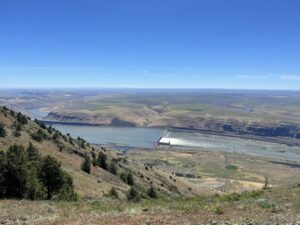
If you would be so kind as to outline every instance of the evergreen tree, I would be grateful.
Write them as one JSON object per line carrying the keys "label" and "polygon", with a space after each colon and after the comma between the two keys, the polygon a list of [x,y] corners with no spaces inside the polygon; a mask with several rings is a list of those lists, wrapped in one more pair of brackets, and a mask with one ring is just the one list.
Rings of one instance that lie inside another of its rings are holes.
{"label": "evergreen tree", "polygon": [[98,163],[98,167],[99,166],[104,169],[107,170],[107,159],[106,155],[102,152],[99,152],[98,159],[97,158]]}
{"label": "evergreen tree", "polygon": [[7,134],[3,124],[1,122],[0,124],[0,137],[6,137]]}
{"label": "evergreen tree", "polygon": [[72,177],[67,173],[63,171],[61,171],[62,180],[63,180],[62,186],[59,190],[58,192],[58,196],[57,196],[59,200],[69,200],[67,201],[73,200],[77,200],[78,197],[77,196],[74,190],[74,186]]}
{"label": "evergreen tree", "polygon": [[59,136],[57,132],[55,132],[52,138],[54,141],[58,140],[59,138]]}
{"label": "evergreen tree", "polygon": [[91,170],[91,162],[90,157],[86,154],[85,153],[83,164],[82,162],[81,168],[83,171],[89,174],[90,174]]}
{"label": "evergreen tree", "polygon": [[109,168],[109,170],[112,174],[116,175],[117,173],[117,168],[115,162],[111,162]]}
{"label": "evergreen tree", "polygon": [[157,194],[153,186],[152,185],[148,191],[147,190],[147,195],[151,198],[157,199],[155,198],[157,198]]}
{"label": "evergreen tree", "polygon": [[29,161],[36,161],[40,159],[40,156],[37,148],[34,147],[31,142],[30,142],[28,147],[26,151],[27,151],[27,156]]}
{"label": "evergreen tree", "polygon": [[120,198],[119,197],[117,190],[113,187],[112,187],[109,193],[109,196],[116,198]]}
{"label": "evergreen tree", "polygon": [[28,148],[26,150],[20,145],[14,145],[9,148],[6,153],[0,151],[0,198],[18,198],[20,199],[25,198],[33,200],[38,199],[52,199],[55,194],[58,199],[70,200],[75,199],[76,195],[74,189],[72,177],[63,171],[60,167],[60,163],[50,156],[44,158],[40,156],[37,149],[30,143]]}
{"label": "evergreen tree", "polygon": [[15,128],[17,131],[21,131],[22,129],[22,127],[20,123],[16,123],[15,126]]}
{"label": "evergreen tree", "polygon": [[86,148],[85,143],[84,139],[83,141],[82,139],[80,147],[84,149]]}
{"label": "evergreen tree", "polygon": [[20,145],[12,145],[8,150],[6,154],[6,172],[3,174],[5,179],[6,187],[6,192],[5,194],[7,198],[25,198],[26,188],[27,171],[26,164],[27,158],[25,154],[24,148]]}
{"label": "evergreen tree", "polygon": [[40,129],[35,133],[34,133],[31,135],[32,139],[36,141],[40,142],[44,141],[42,140],[46,138],[46,137],[45,133]]}
{"label": "evergreen tree", "polygon": [[127,194],[127,198],[129,201],[136,202],[140,201],[140,196],[138,192],[133,188],[131,188]]}
{"label": "evergreen tree", "polygon": [[97,159],[96,154],[94,149],[93,149],[91,154],[92,156],[92,162],[93,166],[96,166],[97,164]]}
{"label": "evergreen tree", "polygon": [[125,183],[126,182],[127,184],[127,176],[123,171],[120,175],[121,180]]}
{"label": "evergreen tree", "polygon": [[7,184],[6,179],[7,168],[7,163],[6,154],[2,151],[0,151],[0,199],[6,197]]}
{"label": "evergreen tree", "polygon": [[31,199],[29,200],[43,199],[45,194],[45,188],[42,183],[39,179],[38,174],[38,167],[37,169],[33,163],[31,164],[29,164],[28,169],[26,183],[26,198]]}
{"label": "evergreen tree", "polygon": [[14,130],[13,134],[15,138],[16,137],[20,137],[21,136],[21,132],[17,130]]}
{"label": "evergreen tree", "polygon": [[74,143],[72,138],[70,136],[69,138],[69,143],[74,146]]}
{"label": "evergreen tree", "polygon": [[134,180],[132,174],[128,173],[127,176],[127,184],[132,186],[133,184],[134,186]]}
{"label": "evergreen tree", "polygon": [[42,182],[45,186],[47,190],[47,199],[52,199],[53,195],[59,191],[62,188],[64,179],[63,178],[62,172],[60,167],[61,167],[60,163],[53,158],[49,156],[46,156],[43,160],[41,168],[40,178]]}
{"label": "evergreen tree", "polygon": [[28,123],[28,121],[26,117],[26,116],[23,115],[19,112],[17,115],[17,120],[20,124],[24,125]]}

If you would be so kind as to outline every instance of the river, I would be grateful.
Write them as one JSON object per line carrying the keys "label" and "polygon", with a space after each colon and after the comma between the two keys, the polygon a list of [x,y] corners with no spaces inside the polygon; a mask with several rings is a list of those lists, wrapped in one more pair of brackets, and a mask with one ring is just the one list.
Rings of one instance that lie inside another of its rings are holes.
{"label": "river", "polygon": [[153,147],[161,135],[163,131],[162,129],[152,128],[144,128],[122,127],[118,127],[96,126],[89,126],[67,125],[53,125],[56,129],[60,130],[63,134],[70,133],[71,136],[76,137],[80,136],[89,142],[95,144],[116,144],[131,147],[149,148],[153,148]]}

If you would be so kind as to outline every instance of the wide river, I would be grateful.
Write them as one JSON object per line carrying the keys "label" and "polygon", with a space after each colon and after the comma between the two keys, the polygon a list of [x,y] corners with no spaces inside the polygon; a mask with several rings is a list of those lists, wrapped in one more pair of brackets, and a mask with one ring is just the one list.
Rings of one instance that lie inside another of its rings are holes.
{"label": "wide river", "polygon": [[163,132],[163,129],[149,128],[144,128],[122,127],[117,127],[95,126],[88,126],[66,125],[54,125],[54,127],[60,131],[65,134],[69,133],[71,136],[76,137],[80,136],[89,142],[95,144],[115,144],[127,146],[131,147],[152,148],[160,137]]}
{"label": "wide river", "polygon": [[[217,151],[237,153],[266,157],[299,161],[300,163],[300,147],[296,146],[290,146],[274,143],[237,138],[226,137],[214,135],[208,135],[200,133],[179,131],[168,131],[160,141],[160,143],[170,144],[174,146],[180,146],[188,149],[189,148],[200,150]],[[94,144],[118,145],[120,149],[125,149],[128,147],[153,148],[158,140],[164,132],[164,129],[148,128],[118,127],[92,126],[62,125],[54,125],[55,128],[65,134],[69,133],[72,137],[77,137],[79,136]]]}

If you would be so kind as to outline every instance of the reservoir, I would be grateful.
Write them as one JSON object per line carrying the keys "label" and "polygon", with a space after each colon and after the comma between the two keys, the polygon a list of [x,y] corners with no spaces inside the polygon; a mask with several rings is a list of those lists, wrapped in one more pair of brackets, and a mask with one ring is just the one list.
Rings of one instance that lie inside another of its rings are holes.
{"label": "reservoir", "polygon": [[53,127],[65,134],[69,133],[72,137],[78,137],[78,136],[83,138],[89,142],[95,144],[116,144],[131,147],[152,148],[160,137],[164,129],[152,128],[145,128],[123,127],[118,127],[96,126],[88,126],[66,125],[60,125],[56,124],[58,125],[53,125]]}
{"label": "reservoir", "polygon": [[274,158],[281,159],[300,161],[300,146],[289,146],[284,144],[280,144],[271,142],[233,137],[229,137],[218,135],[214,135],[206,134],[199,132],[169,130],[168,132],[164,133],[164,136],[160,140],[160,144],[176,146],[182,149],[190,149],[216,151],[244,154],[251,155]]}
{"label": "reservoir", "polygon": [[217,135],[209,135],[198,132],[180,131],[168,130],[167,133],[164,129],[154,128],[115,127],[99,126],[73,125],[64,125],[56,124],[52,126],[64,133],[64,135],[68,133],[75,138],[79,136],[91,143],[95,144],[114,145],[119,149],[125,149],[135,147],[152,149],[161,136],[160,143],[167,147],[170,146],[173,148],[188,149],[203,151],[218,151],[235,153],[282,159],[291,160],[300,162],[300,146],[289,146],[281,144],[255,140],[221,136]]}

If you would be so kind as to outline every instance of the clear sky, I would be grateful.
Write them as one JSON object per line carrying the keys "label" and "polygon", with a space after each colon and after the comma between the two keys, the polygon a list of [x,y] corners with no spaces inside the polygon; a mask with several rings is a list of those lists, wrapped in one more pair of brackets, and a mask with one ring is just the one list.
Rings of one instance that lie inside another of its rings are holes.
{"label": "clear sky", "polygon": [[21,87],[122,87],[213,88],[239,88],[280,89],[300,89],[300,0],[295,0],[95,0],[0,0],[0,88]]}

